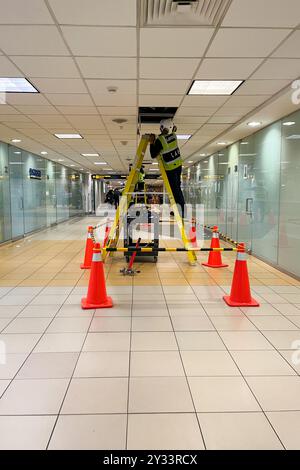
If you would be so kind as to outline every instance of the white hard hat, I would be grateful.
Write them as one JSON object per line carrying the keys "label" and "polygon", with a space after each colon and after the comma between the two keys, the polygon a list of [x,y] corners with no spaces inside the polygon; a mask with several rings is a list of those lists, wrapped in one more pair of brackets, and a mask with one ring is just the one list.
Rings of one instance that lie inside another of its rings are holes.
{"label": "white hard hat", "polygon": [[169,132],[168,133],[168,134],[172,133],[174,125],[173,121],[170,117],[169,119],[165,119],[161,120],[160,125],[160,131],[163,132],[164,130]]}

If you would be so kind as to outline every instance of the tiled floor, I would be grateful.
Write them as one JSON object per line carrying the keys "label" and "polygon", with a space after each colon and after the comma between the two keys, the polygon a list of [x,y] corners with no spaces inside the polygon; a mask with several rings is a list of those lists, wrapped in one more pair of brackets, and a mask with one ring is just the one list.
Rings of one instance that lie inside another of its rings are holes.
{"label": "tiled floor", "polygon": [[189,267],[184,254],[162,253],[156,266],[153,262],[138,263],[141,273],[133,278],[120,276],[119,269],[125,265],[121,254],[109,259],[105,266],[108,291],[114,301],[113,310],[81,311],[80,298],[85,294],[89,273],[78,269],[83,256],[86,226],[97,221],[86,219],[62,225],[0,249],[0,449],[57,449],[300,449],[300,282],[251,257],[248,262],[253,294],[261,303],[261,308],[228,308],[221,299],[230,286],[234,262],[234,253],[223,256],[231,267],[220,270],[211,270],[200,265]]}

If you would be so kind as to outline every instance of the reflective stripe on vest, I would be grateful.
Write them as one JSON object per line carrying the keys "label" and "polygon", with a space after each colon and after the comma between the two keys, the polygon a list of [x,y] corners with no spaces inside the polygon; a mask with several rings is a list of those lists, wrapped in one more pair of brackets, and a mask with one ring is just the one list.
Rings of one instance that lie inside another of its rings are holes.
{"label": "reflective stripe on vest", "polygon": [[182,165],[182,160],[178,146],[176,134],[173,133],[166,136],[160,135],[158,138],[162,146],[161,155],[164,167],[166,171],[170,171],[179,167]]}

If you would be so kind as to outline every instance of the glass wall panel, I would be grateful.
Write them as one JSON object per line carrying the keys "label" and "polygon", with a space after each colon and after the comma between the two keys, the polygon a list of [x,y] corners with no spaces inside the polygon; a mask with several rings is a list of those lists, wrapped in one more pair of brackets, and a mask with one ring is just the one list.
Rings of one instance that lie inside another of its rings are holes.
{"label": "glass wall panel", "polygon": [[23,184],[23,168],[22,151],[15,147],[9,145],[9,167],[10,189],[11,218],[12,235],[12,239],[23,237],[25,228],[24,227],[24,207]]}
{"label": "glass wall panel", "polygon": [[227,233],[227,189],[228,167],[228,149],[226,149],[218,154],[218,178],[216,199],[217,215],[217,224],[221,233]]}
{"label": "glass wall panel", "polygon": [[290,116],[283,121],[295,122],[295,124],[290,126],[282,126],[282,147],[281,170],[280,207],[279,240],[279,255],[278,259],[279,265],[290,272],[300,276],[300,193],[299,189],[300,177],[300,114],[299,112]]}
{"label": "glass wall panel", "polygon": [[56,185],[57,207],[57,221],[60,222],[68,219],[70,214],[69,209],[69,190],[68,169],[60,165],[56,164],[56,168],[55,172],[56,176]]}
{"label": "glass wall panel", "polygon": [[11,239],[11,224],[10,201],[9,173],[8,154],[8,145],[0,142],[0,243]]}
{"label": "glass wall panel", "polygon": [[23,159],[23,179],[24,201],[24,209],[25,233],[29,233],[42,228],[46,226],[46,194],[45,159],[39,157],[27,152],[22,151]]}
{"label": "glass wall panel", "polygon": [[[227,170],[227,174],[225,178],[225,183],[227,186],[227,235],[232,239],[237,240],[237,207],[238,185],[238,165],[239,147],[238,143],[231,145],[227,150],[228,151]],[[226,151],[220,152],[219,156],[226,155]],[[226,160],[223,165],[226,169]]]}
{"label": "glass wall panel", "polygon": [[46,161],[46,206],[47,226],[51,226],[57,222],[56,205],[57,205],[56,196],[55,173],[55,163],[50,161]]}
{"label": "glass wall panel", "polygon": [[82,189],[83,179],[82,174],[72,171],[68,170],[69,188],[70,215],[70,217],[74,216],[78,216],[83,214],[83,200]]}

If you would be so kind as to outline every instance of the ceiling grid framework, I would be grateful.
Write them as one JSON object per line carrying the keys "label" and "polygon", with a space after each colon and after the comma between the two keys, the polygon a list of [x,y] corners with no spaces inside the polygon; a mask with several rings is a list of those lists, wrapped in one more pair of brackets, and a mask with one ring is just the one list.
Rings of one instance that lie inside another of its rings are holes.
{"label": "ceiling grid framework", "polygon": [[[299,107],[291,102],[291,83],[300,77],[300,1],[286,0],[283,9],[281,0],[230,0],[217,24],[201,26],[192,24],[183,26],[176,24],[145,26],[141,21],[141,8],[144,0],[85,0],[83,9],[81,0],[12,0],[8,3],[0,0],[0,77],[25,77],[41,92],[37,94],[7,94],[7,104],[0,104],[0,140],[9,142],[14,138],[21,138],[21,147],[34,153],[48,152],[47,157],[93,172],[100,171],[95,162],[102,162],[113,172],[126,172],[129,159],[134,157],[138,140],[138,106],[158,107],[171,106],[178,107],[175,119],[179,134],[191,135],[191,139],[180,142],[185,160],[197,161],[202,153],[213,153],[218,147],[219,140],[229,143],[252,132],[247,123],[253,119],[261,121],[264,126]],[[194,80],[243,80],[244,82],[232,96],[186,95]],[[53,136],[57,133],[79,133],[84,139],[60,140]],[[142,124],[141,132],[158,132],[157,126]],[[82,154],[99,154],[99,157],[83,157]],[[116,87],[116,93],[107,90]]]}

